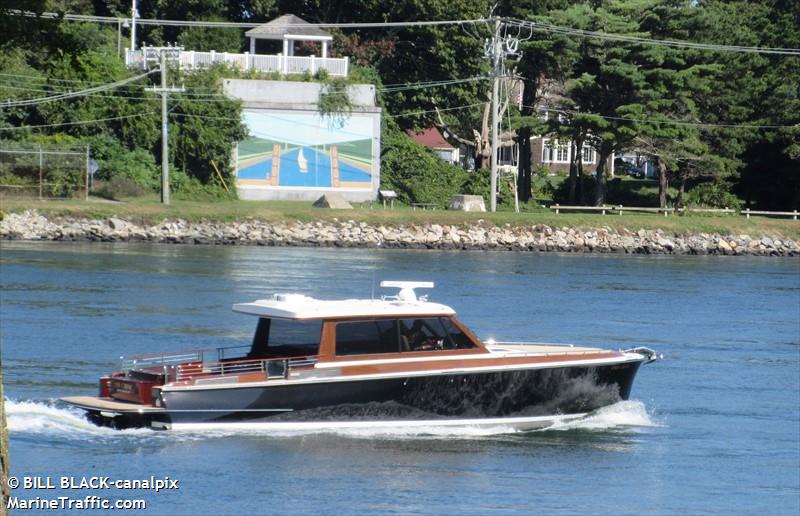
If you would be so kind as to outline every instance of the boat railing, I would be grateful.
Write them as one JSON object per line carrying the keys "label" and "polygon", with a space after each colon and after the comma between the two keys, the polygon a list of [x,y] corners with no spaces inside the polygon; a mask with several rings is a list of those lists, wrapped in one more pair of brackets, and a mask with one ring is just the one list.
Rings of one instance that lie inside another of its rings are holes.
{"label": "boat railing", "polygon": [[562,343],[537,342],[517,341],[496,341],[493,339],[489,339],[482,342],[487,345],[503,345],[518,346],[527,345],[550,346],[563,347],[568,348],[572,348],[576,346],[574,344]]}
{"label": "boat railing", "polygon": [[250,345],[184,350],[170,352],[142,354],[121,357],[121,371],[149,369],[151,368],[175,366],[184,363],[231,360],[237,358],[244,358],[250,350]]}
{"label": "boat railing", "polygon": [[309,357],[278,358],[260,359],[250,359],[221,361],[206,363],[201,362],[178,364],[174,369],[174,381],[182,381],[204,379],[211,379],[230,376],[238,376],[243,374],[262,373],[267,379],[288,378],[291,370],[298,368],[313,366],[317,361],[316,357]]}
{"label": "boat railing", "polygon": [[132,370],[140,370],[164,367],[174,366],[182,363],[202,361],[204,350],[185,350],[187,351],[168,352],[156,354],[138,355],[126,357],[121,357],[121,369],[125,372]]}

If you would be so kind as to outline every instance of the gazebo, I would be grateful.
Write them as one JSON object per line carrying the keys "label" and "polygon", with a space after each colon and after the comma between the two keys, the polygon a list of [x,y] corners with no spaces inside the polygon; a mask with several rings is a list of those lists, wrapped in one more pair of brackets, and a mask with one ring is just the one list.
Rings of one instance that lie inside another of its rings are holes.
{"label": "gazebo", "polygon": [[286,14],[248,31],[244,34],[250,39],[250,53],[255,55],[256,40],[277,40],[283,42],[283,56],[294,56],[294,41],[306,41],[321,42],[322,49],[321,58],[328,58],[328,44],[334,39],[329,33],[292,14]]}

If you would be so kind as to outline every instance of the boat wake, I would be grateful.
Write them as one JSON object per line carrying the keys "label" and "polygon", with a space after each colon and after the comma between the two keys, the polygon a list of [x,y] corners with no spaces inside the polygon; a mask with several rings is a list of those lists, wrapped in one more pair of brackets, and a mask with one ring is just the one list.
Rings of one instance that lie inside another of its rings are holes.
{"label": "boat wake", "polygon": [[62,436],[68,439],[84,439],[88,437],[129,435],[153,433],[148,429],[130,429],[121,431],[95,425],[86,419],[82,410],[75,408],[61,406],[54,401],[18,401],[6,399],[5,406],[8,428],[12,437],[18,434],[26,434],[56,436]]}
{"label": "boat wake", "polygon": [[658,427],[665,426],[654,415],[649,412],[643,402],[634,400],[620,402],[595,410],[584,417],[576,420],[557,423],[538,431],[568,431],[572,430],[587,431],[621,430],[635,428]]}
{"label": "boat wake", "polygon": [[355,423],[277,423],[253,426],[216,425],[212,428],[177,428],[170,432],[159,432],[144,428],[120,430],[97,426],[87,420],[81,410],[63,406],[54,401],[17,401],[6,399],[6,409],[9,430],[12,436],[23,435],[47,436],[68,440],[85,440],[101,438],[162,438],[193,439],[216,438],[227,435],[251,435],[287,438],[315,435],[333,435],[358,439],[383,438],[413,439],[438,438],[442,437],[471,439],[513,434],[529,435],[545,432],[563,432],[634,431],[641,428],[662,426],[640,401],[623,401],[597,410],[577,419],[556,422],[548,426],[536,429],[521,429],[512,424],[493,422],[489,424],[456,424],[445,426],[439,421],[362,421]]}

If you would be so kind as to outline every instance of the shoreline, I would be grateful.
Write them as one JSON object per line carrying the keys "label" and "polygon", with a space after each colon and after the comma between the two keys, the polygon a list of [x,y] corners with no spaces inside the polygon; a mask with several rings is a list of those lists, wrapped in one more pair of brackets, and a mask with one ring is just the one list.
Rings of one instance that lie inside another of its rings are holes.
{"label": "shoreline", "polygon": [[255,220],[228,222],[203,221],[190,223],[182,219],[166,220],[154,225],[139,224],[116,217],[93,219],[74,217],[46,217],[33,210],[8,214],[0,223],[0,240],[138,242],[202,245],[229,245],[464,250],[501,250],[535,252],[554,252],[679,255],[800,256],[800,242],[790,239],[702,233],[687,235],[671,234],[659,229],[617,230],[607,226],[588,228],[556,227],[540,224],[526,226],[494,225],[480,221],[476,224],[372,224],[350,220],[274,223]]}

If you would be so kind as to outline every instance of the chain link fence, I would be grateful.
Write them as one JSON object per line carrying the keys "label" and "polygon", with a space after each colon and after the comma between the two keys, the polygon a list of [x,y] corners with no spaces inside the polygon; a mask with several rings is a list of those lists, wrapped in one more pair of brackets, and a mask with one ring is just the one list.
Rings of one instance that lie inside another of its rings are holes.
{"label": "chain link fence", "polygon": [[45,199],[60,198],[87,198],[90,189],[91,169],[94,163],[91,159],[89,147],[66,147],[42,146],[0,141],[0,197],[19,197]]}

